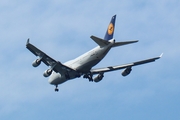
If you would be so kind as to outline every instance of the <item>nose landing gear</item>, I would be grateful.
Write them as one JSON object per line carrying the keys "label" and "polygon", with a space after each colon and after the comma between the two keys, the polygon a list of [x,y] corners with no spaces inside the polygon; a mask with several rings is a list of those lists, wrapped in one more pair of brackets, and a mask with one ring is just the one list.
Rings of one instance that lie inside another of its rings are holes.
{"label": "nose landing gear", "polygon": [[58,86],[59,85],[56,85],[55,92],[58,92],[59,91]]}

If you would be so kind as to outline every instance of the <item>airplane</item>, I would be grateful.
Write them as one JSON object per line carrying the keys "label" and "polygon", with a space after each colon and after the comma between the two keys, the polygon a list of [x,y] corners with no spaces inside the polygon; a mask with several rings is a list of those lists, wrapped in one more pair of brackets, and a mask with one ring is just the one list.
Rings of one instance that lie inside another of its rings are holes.
{"label": "airplane", "polygon": [[[138,40],[128,41],[118,42],[117,43],[113,37],[115,27],[116,15],[114,15],[111,19],[106,32],[105,35],[104,39],[94,36],[89,37],[95,42],[99,45],[93,49],[74,59],[63,63],[52,58],[42,51],[30,43],[28,38],[26,45],[26,48],[31,51],[34,55],[38,57],[37,59],[33,61],[32,66],[35,67],[39,66],[42,62],[48,66],[49,66],[49,69],[45,70],[43,74],[44,77],[49,77],[49,78],[48,82],[53,85],[55,85],[55,91],[57,92],[59,91],[58,86],[58,85],[70,80],[83,76],[83,78],[87,79],[90,81],[94,82],[98,82],[102,80],[104,76],[104,73],[117,70],[124,69],[123,73],[122,71],[122,76],[126,76],[129,75],[132,70],[132,67],[139,65],[144,64],[151,62],[153,62],[158,59],[162,57],[163,53],[160,56],[135,62],[130,63],[121,65],[105,67],[103,68],[92,68],[96,65],[105,57],[110,50],[112,48],[120,46],[134,43],[138,42]],[[96,75],[95,77],[93,76]]]}

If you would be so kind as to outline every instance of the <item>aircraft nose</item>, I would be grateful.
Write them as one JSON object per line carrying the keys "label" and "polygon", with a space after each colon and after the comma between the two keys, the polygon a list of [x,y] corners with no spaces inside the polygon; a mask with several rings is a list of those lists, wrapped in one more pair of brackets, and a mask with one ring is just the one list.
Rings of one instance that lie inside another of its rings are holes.
{"label": "aircraft nose", "polygon": [[52,72],[51,76],[49,78],[48,82],[53,85],[57,85],[65,82],[66,81],[65,76],[64,78],[61,74],[54,72]]}
{"label": "aircraft nose", "polygon": [[49,78],[48,82],[53,85],[59,84],[57,83],[60,76],[60,74],[58,74],[54,72],[53,72],[51,76]]}
{"label": "aircraft nose", "polygon": [[48,80],[49,84],[52,84],[53,82],[53,80],[51,76],[50,76]]}

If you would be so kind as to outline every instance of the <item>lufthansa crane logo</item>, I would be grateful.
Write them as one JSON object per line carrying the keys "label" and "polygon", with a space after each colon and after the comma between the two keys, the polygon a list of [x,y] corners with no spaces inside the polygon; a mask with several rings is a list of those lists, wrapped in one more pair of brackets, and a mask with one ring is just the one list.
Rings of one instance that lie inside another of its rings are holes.
{"label": "lufthansa crane logo", "polygon": [[111,22],[108,27],[108,34],[111,35],[113,34],[114,30],[114,26]]}

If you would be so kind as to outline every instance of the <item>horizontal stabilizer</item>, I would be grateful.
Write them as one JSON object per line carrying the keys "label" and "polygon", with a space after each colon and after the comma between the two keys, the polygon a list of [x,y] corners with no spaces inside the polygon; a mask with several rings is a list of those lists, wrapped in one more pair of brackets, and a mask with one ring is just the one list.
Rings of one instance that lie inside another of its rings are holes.
{"label": "horizontal stabilizer", "polygon": [[95,36],[91,36],[90,38],[92,39],[101,47],[108,45],[110,43],[107,41],[102,39]]}
{"label": "horizontal stabilizer", "polygon": [[135,41],[127,41],[121,42],[117,42],[111,47],[116,47],[129,44],[138,42],[138,40],[133,40]]}

